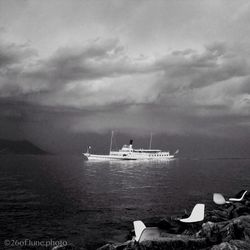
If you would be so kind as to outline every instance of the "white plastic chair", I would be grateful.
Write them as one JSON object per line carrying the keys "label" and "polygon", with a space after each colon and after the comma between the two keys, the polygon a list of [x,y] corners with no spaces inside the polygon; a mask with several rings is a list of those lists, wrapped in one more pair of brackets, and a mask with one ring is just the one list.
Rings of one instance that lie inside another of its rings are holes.
{"label": "white plastic chair", "polygon": [[196,204],[193,209],[190,216],[188,218],[180,219],[178,220],[185,223],[189,223],[198,222],[204,220],[205,212],[205,204]]}
{"label": "white plastic chair", "polygon": [[241,192],[243,192],[242,196],[239,198],[229,198],[229,201],[238,202],[242,201],[243,200],[245,195],[246,195],[247,191],[248,190],[244,190]]}
{"label": "white plastic chair", "polygon": [[135,239],[138,243],[139,241],[139,240],[143,232],[146,228],[145,224],[141,221],[139,220],[137,221],[135,221],[133,222],[135,234]]}
{"label": "white plastic chair", "polygon": [[[140,242],[146,240],[152,240],[165,238],[161,235],[161,229],[160,229],[156,227],[146,227],[144,223],[142,221],[138,220],[133,222],[135,234],[135,241]],[[188,218],[182,219],[177,219],[180,221],[186,223],[191,223],[201,221],[204,219],[205,211],[205,205],[203,204],[196,204],[193,209],[190,216]]]}
{"label": "white plastic chair", "polygon": [[218,204],[219,205],[223,205],[224,204],[229,203],[231,202],[227,201],[226,200],[222,194],[220,193],[214,193],[213,195],[213,199],[214,203]]}

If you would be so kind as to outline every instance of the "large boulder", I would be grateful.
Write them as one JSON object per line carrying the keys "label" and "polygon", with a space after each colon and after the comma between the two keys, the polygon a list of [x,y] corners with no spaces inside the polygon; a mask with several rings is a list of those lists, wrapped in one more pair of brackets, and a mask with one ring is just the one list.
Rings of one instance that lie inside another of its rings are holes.
{"label": "large boulder", "polygon": [[167,238],[163,239],[165,240],[145,241],[141,242],[138,249],[143,250],[150,250],[154,249],[161,250],[171,249],[180,250],[187,249],[185,250],[197,249],[201,249],[207,246],[207,243],[205,238],[197,238],[186,236],[175,235],[171,237]]}
{"label": "large boulder", "polygon": [[224,242],[218,245],[214,245],[211,249],[212,250],[249,250],[250,248],[250,244],[248,242],[239,240],[231,240],[233,241],[225,242]]}
{"label": "large boulder", "polygon": [[103,246],[97,249],[98,250],[127,250],[138,249],[135,247],[137,247],[134,241],[126,241],[128,242],[113,244],[115,243],[110,243]]}
{"label": "large boulder", "polygon": [[240,240],[249,241],[250,239],[250,215],[246,215],[248,216],[241,216],[237,218],[224,222],[220,222],[216,223],[212,222],[207,222],[202,225],[202,229],[198,233],[199,236],[204,237],[212,244],[223,242],[228,242],[232,240]]}

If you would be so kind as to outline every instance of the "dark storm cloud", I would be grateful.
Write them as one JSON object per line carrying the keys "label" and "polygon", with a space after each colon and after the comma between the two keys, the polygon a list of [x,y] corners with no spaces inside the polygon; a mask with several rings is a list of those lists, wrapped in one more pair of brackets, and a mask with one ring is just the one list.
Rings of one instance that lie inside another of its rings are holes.
{"label": "dark storm cloud", "polygon": [[249,62],[245,58],[246,54],[240,54],[227,48],[226,44],[220,43],[215,43],[208,46],[206,46],[203,52],[198,52],[193,50],[175,51],[170,55],[168,55],[164,58],[160,59],[157,64],[164,69],[165,73],[163,80],[168,82],[176,88],[180,87],[183,88],[201,88],[223,81],[228,80],[235,77],[239,77],[249,75],[250,72],[249,67]]}
{"label": "dark storm cloud", "polygon": [[122,46],[120,46],[118,40],[112,39],[114,40],[99,41],[95,41],[90,45],[79,47],[70,48],[68,47],[58,49],[51,57],[40,62],[40,67],[35,71],[29,74],[39,78],[44,77],[47,81],[51,81],[51,85],[58,83],[63,85],[75,81],[97,79],[105,77],[119,77],[120,75],[133,74],[143,72],[151,68],[132,61],[126,55]]}
{"label": "dark storm cloud", "polygon": [[[58,49],[51,55],[45,58],[40,58],[30,47],[11,44],[1,44],[1,51],[2,65],[0,73],[0,86],[2,103],[8,100],[1,117],[6,120],[14,120],[31,124],[44,122],[60,126],[54,119],[60,120],[61,126],[76,132],[83,131],[98,131],[113,128],[128,130],[135,130],[139,127],[141,131],[152,130],[152,126],[157,131],[163,131],[167,129],[169,133],[208,133],[221,133],[222,121],[217,117],[230,117],[227,127],[237,126],[244,127],[246,123],[240,119],[235,121],[235,117],[249,117],[249,79],[250,75],[248,53],[244,48],[237,54],[237,48],[231,47],[224,43],[214,43],[206,46],[201,50],[189,49],[174,51],[156,58],[128,56],[126,51],[116,39],[110,40],[98,39],[80,47],[66,47]],[[58,109],[63,119],[53,115]],[[26,108],[20,107],[17,103],[24,103]],[[12,101],[16,105],[7,105]],[[67,110],[73,109],[73,115]],[[66,122],[67,118],[71,120]],[[158,121],[156,125],[154,121]]]}
{"label": "dark storm cloud", "polygon": [[33,60],[36,60],[37,55],[38,55],[36,51],[28,46],[27,44],[21,44],[7,43],[0,39],[0,96],[2,97],[19,95],[21,93],[30,92],[30,88],[25,86],[22,82],[25,77],[22,77],[27,73],[25,73],[32,64]]}
{"label": "dark storm cloud", "polygon": [[12,43],[6,43],[0,40],[0,69],[6,68],[12,66],[22,63],[26,60],[32,56],[36,55],[36,54],[35,50],[29,48],[26,44],[20,45],[19,45]]}
{"label": "dark storm cloud", "polygon": [[[96,41],[81,48],[62,48],[57,50],[53,55],[46,59],[40,59],[35,61],[27,67],[27,58],[34,54],[34,51],[28,48],[15,45],[6,45],[2,47],[0,55],[3,69],[1,72],[1,96],[24,95],[38,93],[44,94],[43,98],[49,97],[56,92],[59,99],[61,95],[71,98],[75,95],[77,99],[82,95],[88,95],[88,100],[87,105],[91,105],[91,94],[94,101],[98,95],[103,100],[104,104],[112,102],[117,103],[124,101],[123,95],[131,102],[139,103],[158,102],[157,97],[164,96],[164,92],[169,93],[175,93],[181,90],[201,88],[222,82],[230,80],[237,77],[244,77],[249,75],[249,64],[242,54],[236,54],[235,51],[229,50],[225,44],[221,43],[215,43],[205,47],[204,52],[199,52],[189,49],[181,51],[175,51],[155,60],[140,60],[136,58],[129,58],[126,54],[123,47],[119,45],[118,40],[108,40],[104,41]],[[137,83],[131,85],[129,77],[136,79]],[[133,95],[136,91],[140,85],[140,92],[134,99]],[[151,74],[150,81],[145,83],[145,78]],[[116,94],[116,97],[109,99],[108,94]],[[79,102],[79,107],[84,106],[84,102]],[[128,94],[123,91],[128,87]],[[151,91],[156,91],[152,98]],[[67,97],[65,104],[67,107]]]}
{"label": "dark storm cloud", "polygon": [[[247,49],[238,50],[238,47],[230,47],[223,43],[214,43],[207,46],[200,52],[192,50],[176,51],[158,60],[156,63],[164,72],[158,80],[158,89],[159,93],[157,102],[164,103],[169,107],[175,108],[175,112],[180,112],[182,117],[185,113],[193,116],[204,117],[202,116],[212,117],[215,115],[226,115],[249,114],[249,105],[246,100],[249,98],[249,78],[250,74],[248,57],[249,53]],[[221,107],[219,109],[213,107]]]}
{"label": "dark storm cloud", "polygon": [[[90,84],[91,80],[107,78],[113,78],[128,75],[148,73],[153,70],[151,65],[127,57],[122,46],[120,46],[117,40],[110,40],[100,41],[96,40],[90,45],[84,46],[80,48],[62,48],[57,50],[54,54],[47,58],[37,60],[27,66],[26,62],[28,57],[34,54],[33,50],[27,48],[18,47],[17,45],[6,45],[2,46],[0,58],[2,58],[2,67],[6,70],[1,72],[1,96],[24,95],[40,92],[39,93],[51,94],[49,92],[61,91],[65,86],[78,81],[82,86]],[[20,52],[16,49],[20,48]],[[86,87],[85,91],[89,90]],[[15,67],[13,66],[19,64]]]}

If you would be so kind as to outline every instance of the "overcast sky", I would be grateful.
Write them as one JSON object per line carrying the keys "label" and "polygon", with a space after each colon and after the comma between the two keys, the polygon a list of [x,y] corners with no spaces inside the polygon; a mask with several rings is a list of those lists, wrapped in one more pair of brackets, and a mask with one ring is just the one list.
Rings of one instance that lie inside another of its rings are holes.
{"label": "overcast sky", "polygon": [[64,0],[0,0],[0,118],[1,126],[0,137],[25,138],[49,144],[53,137],[55,145],[64,133],[71,136],[83,133],[105,133],[111,129],[133,134],[163,133],[180,136],[192,135],[196,136],[245,138],[250,135],[250,2],[246,0],[187,0],[183,1],[177,0],[122,0],[76,0],[72,1]]}

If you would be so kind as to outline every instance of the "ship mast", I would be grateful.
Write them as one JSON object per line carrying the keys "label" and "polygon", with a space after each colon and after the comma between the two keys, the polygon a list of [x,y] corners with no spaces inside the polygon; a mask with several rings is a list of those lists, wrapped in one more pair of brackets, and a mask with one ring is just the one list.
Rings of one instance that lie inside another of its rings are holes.
{"label": "ship mast", "polygon": [[112,144],[114,131],[112,129],[111,136],[110,147],[110,151],[109,149],[110,153],[112,149]]}
{"label": "ship mast", "polygon": [[150,134],[150,138],[149,149],[151,149],[152,143],[152,131]]}

